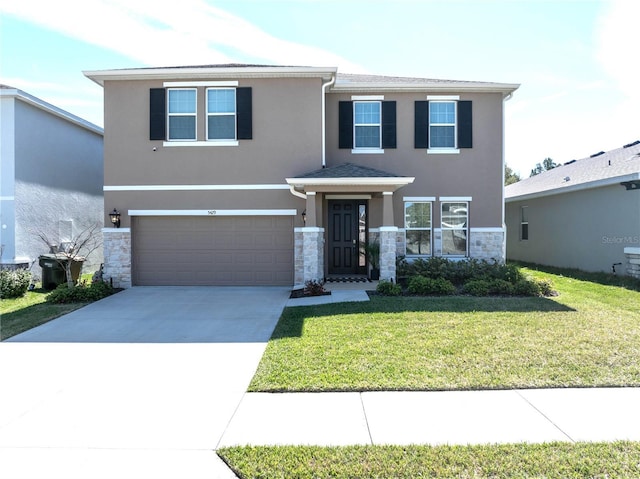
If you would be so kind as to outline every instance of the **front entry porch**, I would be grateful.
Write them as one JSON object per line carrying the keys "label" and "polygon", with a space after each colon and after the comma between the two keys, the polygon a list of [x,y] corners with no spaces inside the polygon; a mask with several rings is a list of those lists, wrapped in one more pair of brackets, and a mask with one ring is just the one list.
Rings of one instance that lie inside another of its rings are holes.
{"label": "front entry porch", "polygon": [[296,178],[286,178],[294,194],[306,200],[305,227],[295,229],[294,273],[296,287],[310,280],[324,280],[329,277],[370,277],[371,265],[364,246],[375,243],[379,244],[379,279],[395,281],[398,228],[395,224],[393,212],[393,193],[399,188],[412,182],[415,178],[399,176],[371,168],[350,164],[346,164],[315,171]]}

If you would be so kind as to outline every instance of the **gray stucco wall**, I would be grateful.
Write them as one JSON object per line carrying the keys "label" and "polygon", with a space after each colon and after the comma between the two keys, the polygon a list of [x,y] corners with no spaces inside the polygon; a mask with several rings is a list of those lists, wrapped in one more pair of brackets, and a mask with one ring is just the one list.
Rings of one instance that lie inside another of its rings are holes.
{"label": "gray stucco wall", "polygon": [[[626,260],[623,248],[640,245],[640,191],[626,191],[623,186],[615,185],[544,197],[531,200],[510,202],[506,204],[507,246],[507,258],[546,265],[575,268],[587,271],[602,271],[611,272],[613,263],[623,263],[615,270],[620,274],[624,274]],[[529,227],[529,239],[525,241],[520,239],[520,226],[521,210],[522,206],[527,206]]]}
{"label": "gray stucco wall", "polygon": [[[40,231],[55,243],[67,240],[89,226],[98,224],[97,235],[101,237],[100,228],[103,223],[103,136],[22,101],[15,101],[15,149],[14,154],[15,180],[15,258],[27,258],[34,261],[41,254],[49,251],[38,235]],[[94,269],[102,262],[102,249],[98,248],[87,261],[87,270]],[[39,275],[40,271],[37,262],[32,271]]]}

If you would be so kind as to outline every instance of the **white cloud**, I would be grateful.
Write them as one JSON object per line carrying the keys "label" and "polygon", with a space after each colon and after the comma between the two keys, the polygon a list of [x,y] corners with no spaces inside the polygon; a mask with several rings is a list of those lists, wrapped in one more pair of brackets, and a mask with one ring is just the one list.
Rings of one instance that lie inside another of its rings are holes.
{"label": "white cloud", "polygon": [[[100,46],[117,52],[149,66],[255,62],[291,65],[336,66],[347,71],[357,72],[364,71],[361,67],[339,56],[325,50],[279,39],[241,18],[208,4],[205,0],[182,0],[178,3],[167,0],[67,0],[59,3],[48,0],[0,0],[0,12],[14,15],[85,42]],[[228,52],[237,52],[238,58],[232,58]]]}

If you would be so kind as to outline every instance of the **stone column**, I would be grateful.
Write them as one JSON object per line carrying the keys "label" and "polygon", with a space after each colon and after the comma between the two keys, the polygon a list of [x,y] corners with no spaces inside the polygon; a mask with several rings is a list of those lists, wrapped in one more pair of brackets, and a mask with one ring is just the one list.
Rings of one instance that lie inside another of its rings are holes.
{"label": "stone column", "polygon": [[381,226],[379,235],[380,247],[380,280],[396,281],[396,252],[398,228],[394,226]]}
{"label": "stone column", "polygon": [[321,281],[324,279],[324,228],[314,227],[305,227],[301,228],[296,228],[294,234],[295,246],[294,260],[295,268],[294,277],[295,287],[299,288],[304,286],[305,282],[310,280]]}
{"label": "stone column", "polygon": [[640,279],[640,247],[624,247],[624,253],[627,259],[627,266],[626,270],[629,275],[635,278]]}
{"label": "stone column", "polygon": [[385,191],[383,194],[383,206],[382,225],[380,229],[379,239],[380,243],[380,279],[396,282],[396,261],[397,239],[398,229],[395,225],[393,211],[393,192]]}
{"label": "stone column", "polygon": [[128,288],[132,286],[131,271],[131,232],[130,228],[103,228],[104,273],[102,278],[108,282],[112,282],[114,287],[119,288]]}

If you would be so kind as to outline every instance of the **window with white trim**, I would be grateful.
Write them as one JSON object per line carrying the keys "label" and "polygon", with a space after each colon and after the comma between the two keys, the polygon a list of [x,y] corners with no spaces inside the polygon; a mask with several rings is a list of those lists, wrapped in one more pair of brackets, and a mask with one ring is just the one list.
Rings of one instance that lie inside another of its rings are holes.
{"label": "window with white trim", "polygon": [[529,233],[528,210],[528,206],[521,206],[521,213],[520,234],[520,238],[523,242],[529,239]]}
{"label": "window with white trim", "polygon": [[444,148],[456,148],[456,119],[457,101],[429,101],[429,148],[433,149]]}
{"label": "window with white trim", "polygon": [[405,201],[404,205],[405,219],[405,250],[406,256],[428,256],[432,254],[432,202]]}
{"label": "window with white trim", "polygon": [[207,109],[206,140],[236,140],[236,90],[233,88],[207,88]]}
{"label": "window with white trim", "polygon": [[467,256],[468,252],[468,202],[453,201],[455,202],[441,202],[441,222],[442,244],[442,256]]}
{"label": "window with white trim", "polygon": [[381,149],[381,101],[354,101],[354,148]]}
{"label": "window with white trim", "polygon": [[174,89],[168,89],[168,113],[167,117],[168,127],[168,140],[196,140],[196,126],[197,108],[196,106],[197,92],[196,88],[178,88]]}

